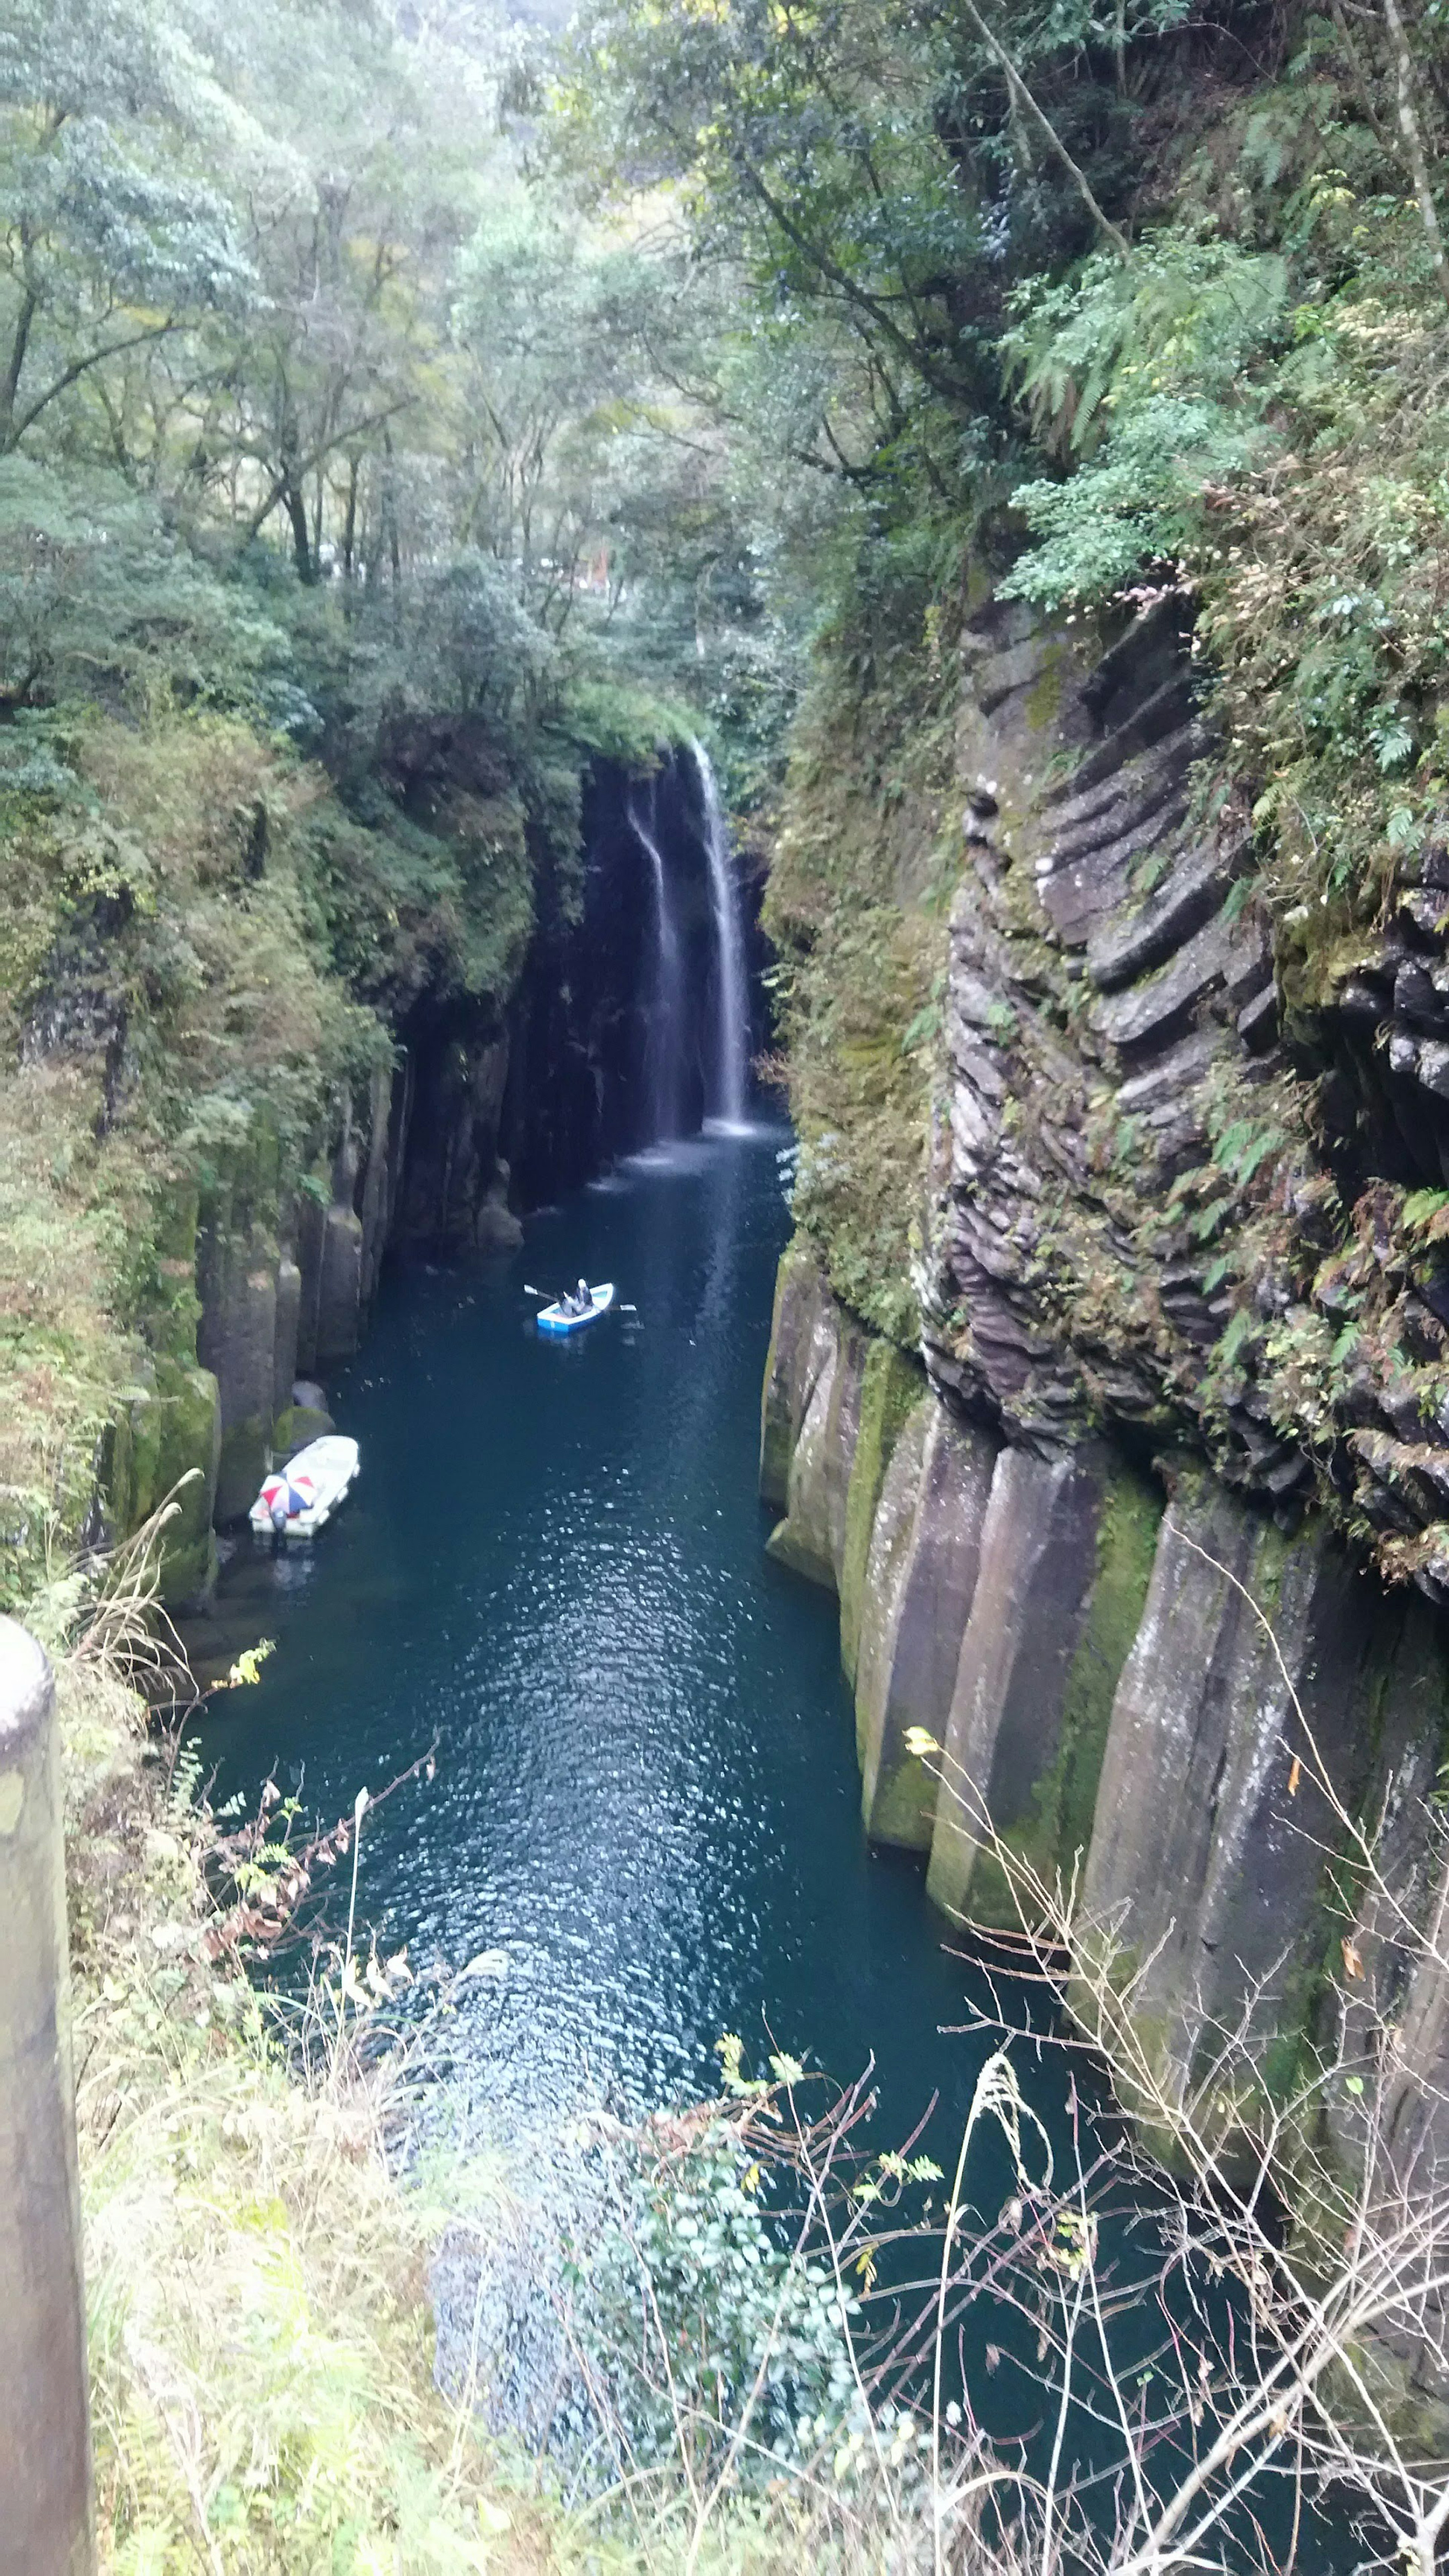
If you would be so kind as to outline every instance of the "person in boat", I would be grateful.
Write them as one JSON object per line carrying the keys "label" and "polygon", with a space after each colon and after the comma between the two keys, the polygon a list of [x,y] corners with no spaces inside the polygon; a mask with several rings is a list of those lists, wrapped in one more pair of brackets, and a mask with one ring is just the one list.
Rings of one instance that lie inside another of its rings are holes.
{"label": "person in boat", "polygon": [[583,1277],[577,1281],[575,1311],[579,1315],[587,1314],[591,1309],[592,1301],[591,1293],[587,1282]]}
{"label": "person in boat", "polygon": [[284,1533],[290,1519],[299,1516],[307,1506],[306,1499],[287,1478],[274,1492],[270,1505],[270,1516],[274,1532],[279,1535]]}

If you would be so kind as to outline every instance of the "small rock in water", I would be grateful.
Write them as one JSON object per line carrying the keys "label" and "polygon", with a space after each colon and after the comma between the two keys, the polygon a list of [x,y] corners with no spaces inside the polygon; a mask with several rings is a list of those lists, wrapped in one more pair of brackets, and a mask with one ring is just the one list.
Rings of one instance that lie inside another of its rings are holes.
{"label": "small rock in water", "polygon": [[459,1973],[459,1982],[471,1977],[502,1977],[508,1975],[509,1959],[505,1949],[493,1948],[476,1954]]}

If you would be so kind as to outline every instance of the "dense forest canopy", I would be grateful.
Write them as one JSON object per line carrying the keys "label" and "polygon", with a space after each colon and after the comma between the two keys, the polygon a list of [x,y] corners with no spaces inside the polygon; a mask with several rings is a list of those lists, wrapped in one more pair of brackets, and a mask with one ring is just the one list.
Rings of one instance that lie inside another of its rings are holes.
{"label": "dense forest canopy", "polygon": [[[277,5],[232,14],[199,0],[15,0],[0,34],[3,258],[0,371],[5,707],[22,720],[77,688],[172,689],[250,710],[304,743],[327,707],[468,699],[524,733],[573,696],[584,734],[610,724],[606,677],[689,697],[735,741],[739,792],[759,794],[799,679],[798,642],[822,603],[885,535],[953,567],[983,528],[1026,596],[1081,605],[1166,575],[1200,596],[1250,734],[1268,632],[1219,542],[1289,509],[1278,578],[1317,577],[1342,605],[1281,678],[1306,750],[1370,754],[1402,787],[1426,745],[1416,694],[1431,645],[1419,575],[1374,545],[1386,474],[1416,516],[1436,505],[1431,385],[1446,272],[1433,185],[1444,81],[1434,14],[1236,9],[1209,19],[1184,0],[1056,5],[685,5],[599,0],[560,32],[477,8]],[[1339,499],[1371,450],[1377,491],[1347,530]],[[1292,459],[1333,449],[1338,465],[1289,502]]]}
{"label": "dense forest canopy", "polygon": [[4,314],[0,329],[0,486],[7,582],[4,700],[18,714],[49,704],[108,664],[118,687],[175,688],[251,711],[304,741],[323,700],[410,692],[418,702],[486,705],[504,730],[531,726],[611,664],[599,641],[619,616],[621,591],[661,587],[653,618],[678,653],[679,584],[694,591],[691,646],[707,624],[710,578],[738,579],[749,544],[693,384],[707,322],[685,295],[686,243],[665,219],[594,224],[526,178],[527,133],[506,102],[530,86],[525,48],[482,15],[284,7],[248,12],[119,5],[12,12],[4,40]]}

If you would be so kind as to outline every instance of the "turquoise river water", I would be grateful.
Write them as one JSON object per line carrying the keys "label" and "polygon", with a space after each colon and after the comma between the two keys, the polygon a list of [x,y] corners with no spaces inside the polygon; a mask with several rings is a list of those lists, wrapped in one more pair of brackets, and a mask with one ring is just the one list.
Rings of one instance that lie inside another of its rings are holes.
{"label": "turquoise river water", "polygon": [[[225,1696],[203,1732],[219,1800],[270,1772],[325,1820],[349,1810],[359,1786],[376,1792],[439,1735],[436,1780],[407,1787],[364,1826],[358,1915],[420,1969],[498,1951],[507,1963],[466,1990],[451,2054],[469,2101],[529,2127],[588,2093],[640,2106],[712,2089],[719,2034],[736,2029],[757,2062],[775,2045],[849,2080],[875,2057],[885,2123],[904,2136],[936,2096],[959,2108],[989,2042],[946,2039],[973,1980],[925,1902],[918,1863],[866,1847],[834,1601],[769,1562],[756,1486],[759,1408],[776,1262],[789,1226],[775,1168],[783,1131],[762,1127],[659,1148],[529,1223],[524,1253],[501,1265],[390,1276],[364,1352],[328,1389],[339,1425],[361,1441],[362,1477],[340,1520],[313,1547],[276,1555],[245,1540],[223,1578],[215,1640],[276,1639],[258,1688]],[[616,1314],[562,1345],[537,1334],[524,1280],[550,1289],[581,1274],[613,1280],[638,1317]]]}
{"label": "turquoise river water", "polygon": [[[875,2143],[898,2144],[930,2113],[929,2144],[949,2167],[978,2070],[1000,2035],[982,2025],[1004,1993],[1023,2085],[1065,2157],[1073,2078],[1040,1989],[994,1985],[926,1903],[919,1861],[866,1846],[835,1601],[769,1562],[756,1483],[759,1409],[776,1264],[789,1227],[776,1169],[785,1131],[762,1126],[655,1149],[529,1223],[523,1252],[494,1265],[390,1275],[364,1351],[328,1388],[338,1425],[361,1441],[362,1476],[340,1519],[310,1548],[237,1547],[200,1646],[220,1658],[263,1634],[277,1642],[257,1687],[220,1696],[201,1730],[215,1800],[254,1795],[269,1774],[324,1822],[348,1812],[361,1786],[375,1794],[438,1739],[435,1778],[411,1782],[363,1823],[358,1920],[422,1973],[492,1956],[460,1989],[438,2084],[466,2137],[537,2142],[583,2101],[641,2109],[714,2091],[720,2034],[737,2031],[754,2066],[781,2048],[846,2084],[875,2066]],[[1021,2318],[974,2311],[964,2358],[980,2420],[996,2435],[1040,2433],[1043,2403]],[[580,1275],[611,1280],[638,1316],[615,1313],[565,1344],[539,1336],[525,1282],[550,1291]],[[967,2200],[994,2219],[1014,2186],[998,2132],[985,2123],[967,2177]],[[1156,2222],[1141,2201],[1112,2220],[1128,2267],[1135,2234],[1149,2273]],[[1077,2458],[1112,2452],[1083,2420]],[[1028,2366],[1000,2370],[994,2344]],[[327,1928],[341,1928],[345,1876]]]}

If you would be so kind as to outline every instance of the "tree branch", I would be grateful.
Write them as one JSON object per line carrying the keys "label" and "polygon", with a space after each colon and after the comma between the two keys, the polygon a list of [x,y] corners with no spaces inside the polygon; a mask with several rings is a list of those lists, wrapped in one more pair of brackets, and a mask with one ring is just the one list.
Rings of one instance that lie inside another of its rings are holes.
{"label": "tree branch", "polygon": [[1396,70],[1398,119],[1416,195],[1441,293],[1449,306],[1449,263],[1429,182],[1428,163],[1415,101],[1412,56],[1397,0],[1384,0],[1384,17]]}
{"label": "tree branch", "polygon": [[72,361],[32,403],[17,421],[0,406],[0,452],[12,451],[47,407],[64,391],[88,372],[105,361],[139,347],[154,344],[182,327],[179,318],[173,317],[165,322],[107,344]]}
{"label": "tree branch", "polygon": [[415,397],[408,394],[380,410],[343,425],[300,458],[289,462],[285,472],[274,480],[267,498],[252,514],[245,531],[248,540],[257,534],[273,510],[284,497],[291,483],[302,478],[339,447],[386,422],[413,404]]}
{"label": "tree branch", "polygon": [[1082,169],[1072,157],[1056,129],[1031,92],[1017,68],[980,13],[973,0],[961,0],[967,16],[1005,74],[1012,95],[1037,123],[1051,150],[1071,178],[1099,229],[1124,261],[1131,255],[1126,237],[1103,211]]}

